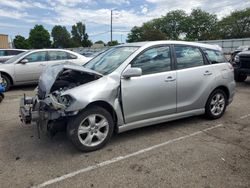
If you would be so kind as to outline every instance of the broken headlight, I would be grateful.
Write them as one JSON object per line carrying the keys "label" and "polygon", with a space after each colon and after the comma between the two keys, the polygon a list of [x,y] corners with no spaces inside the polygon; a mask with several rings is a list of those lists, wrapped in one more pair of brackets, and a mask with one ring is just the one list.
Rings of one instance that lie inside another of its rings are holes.
{"label": "broken headlight", "polygon": [[67,95],[62,95],[57,97],[58,102],[62,104],[66,107],[70,106],[70,105],[72,102],[73,101],[71,96]]}

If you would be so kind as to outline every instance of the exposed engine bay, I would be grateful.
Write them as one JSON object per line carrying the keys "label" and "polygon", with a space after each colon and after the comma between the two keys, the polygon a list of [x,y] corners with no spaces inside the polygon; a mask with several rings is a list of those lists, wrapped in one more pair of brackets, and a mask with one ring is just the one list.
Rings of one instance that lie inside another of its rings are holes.
{"label": "exposed engine bay", "polygon": [[89,69],[84,68],[83,66],[68,64],[62,64],[60,65],[53,66],[48,69],[46,69],[39,79],[38,88],[38,99],[40,100],[44,100],[46,96],[48,96],[51,94],[60,95],[62,92],[87,83],[98,79],[102,77],[102,75],[96,72]]}
{"label": "exposed engine bay", "polygon": [[56,91],[57,90],[65,90],[73,88],[95,80],[99,78],[100,78],[100,76],[94,75],[89,74],[84,72],[73,70],[64,69],[58,76],[53,85],[50,91],[52,93]]}

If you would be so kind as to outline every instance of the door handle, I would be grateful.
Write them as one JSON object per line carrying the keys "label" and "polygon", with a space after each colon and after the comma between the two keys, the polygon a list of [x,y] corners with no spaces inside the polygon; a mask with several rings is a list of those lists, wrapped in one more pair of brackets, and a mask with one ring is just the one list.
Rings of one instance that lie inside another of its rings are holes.
{"label": "door handle", "polygon": [[205,71],[204,75],[207,76],[208,75],[212,75],[212,72],[208,71]]}
{"label": "door handle", "polygon": [[165,82],[171,82],[177,80],[171,76],[167,76],[169,77],[165,78]]}
{"label": "door handle", "polygon": [[40,63],[42,64],[38,64],[41,66],[45,66],[47,65]]}

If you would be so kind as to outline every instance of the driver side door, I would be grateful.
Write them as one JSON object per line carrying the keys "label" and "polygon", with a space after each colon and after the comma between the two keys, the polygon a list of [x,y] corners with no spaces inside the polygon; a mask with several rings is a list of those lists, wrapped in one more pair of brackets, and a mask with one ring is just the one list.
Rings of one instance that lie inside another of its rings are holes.
{"label": "driver side door", "polygon": [[129,66],[143,69],[142,70],[142,75],[138,77],[124,78],[121,79],[121,84],[122,102],[125,120],[126,123],[129,123],[167,115],[171,114],[176,113],[176,70],[172,70],[173,64],[172,66],[171,50],[170,46],[158,46],[152,47],[146,50],[136,57]]}
{"label": "driver side door", "polygon": [[45,51],[41,51],[37,52],[34,52],[30,54],[21,59],[26,59],[29,61],[26,63],[24,65],[21,61],[16,64],[15,65],[15,78],[16,82],[26,82],[24,83],[31,82],[37,82],[41,74],[45,68],[47,63],[47,52]]}

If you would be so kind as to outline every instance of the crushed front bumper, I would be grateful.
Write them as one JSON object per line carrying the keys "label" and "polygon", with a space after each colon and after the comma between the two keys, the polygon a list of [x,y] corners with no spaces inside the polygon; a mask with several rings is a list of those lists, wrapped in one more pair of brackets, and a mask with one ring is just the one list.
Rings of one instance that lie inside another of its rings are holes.
{"label": "crushed front bumper", "polygon": [[67,117],[76,115],[77,112],[71,112],[67,113],[66,114],[64,110],[56,110],[52,108],[49,104],[42,100],[40,100],[36,97],[26,97],[24,96],[20,101],[20,110],[19,108],[20,116],[20,120],[25,124],[31,124],[31,123],[37,126],[37,129],[39,134],[39,136],[41,131],[46,133],[46,132],[50,131],[61,130],[62,127],[65,127],[65,124],[67,124]]}
{"label": "crushed front bumper", "polygon": [[43,111],[44,110],[39,110],[40,108],[40,103],[36,98],[26,97],[22,97],[20,101],[20,119],[23,123],[27,124],[31,124],[31,122],[34,122],[35,125],[37,125],[38,135],[40,138],[40,132],[47,132],[48,128],[49,116],[49,112]]}

